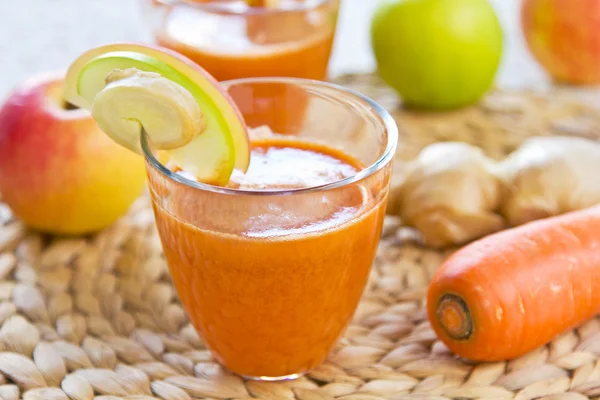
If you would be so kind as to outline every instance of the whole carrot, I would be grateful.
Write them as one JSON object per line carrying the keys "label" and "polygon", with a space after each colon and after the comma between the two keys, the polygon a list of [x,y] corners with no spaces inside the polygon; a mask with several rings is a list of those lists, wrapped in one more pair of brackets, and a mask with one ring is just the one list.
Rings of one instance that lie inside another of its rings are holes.
{"label": "whole carrot", "polygon": [[459,250],[444,263],[432,278],[428,293],[428,317],[438,337],[455,353],[469,359],[481,361],[494,361],[515,358],[549,342],[559,334],[574,327],[600,312],[600,205],[590,208],[531,223],[488,236]]}

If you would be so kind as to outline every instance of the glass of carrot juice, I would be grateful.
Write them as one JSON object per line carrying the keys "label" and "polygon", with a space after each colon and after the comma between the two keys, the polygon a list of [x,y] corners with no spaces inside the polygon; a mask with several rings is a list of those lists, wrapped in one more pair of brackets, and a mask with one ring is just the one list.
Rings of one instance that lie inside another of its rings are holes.
{"label": "glass of carrot juice", "polygon": [[158,230],[174,284],[181,301],[193,324],[218,362],[230,370],[247,378],[266,380],[292,379],[306,373],[325,359],[351,319],[366,285],[380,236],[387,201],[392,162],[397,142],[397,128],[391,116],[379,105],[357,93],[328,83],[290,78],[253,78],[222,83],[242,113],[251,131],[252,146],[250,166],[246,173],[235,171],[226,187],[206,185],[189,179],[184,171],[174,171],[159,162],[159,153],[152,148],[147,137],[142,140],[148,170],[149,184]]}
{"label": "glass of carrot juice", "polygon": [[[143,4],[157,42],[162,46],[175,50],[196,62],[220,81],[250,77],[283,76],[325,80],[335,31],[340,0],[141,0]],[[253,6],[249,4],[262,4],[262,6]]]}

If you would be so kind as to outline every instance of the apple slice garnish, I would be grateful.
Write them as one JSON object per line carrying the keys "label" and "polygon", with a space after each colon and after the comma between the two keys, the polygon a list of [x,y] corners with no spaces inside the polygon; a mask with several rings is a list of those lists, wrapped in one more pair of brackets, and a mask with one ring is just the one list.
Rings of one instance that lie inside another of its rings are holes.
{"label": "apple slice garnish", "polygon": [[[147,132],[154,146],[167,154],[169,160],[202,182],[214,184],[226,184],[234,168],[245,172],[249,164],[250,148],[246,127],[240,112],[231,98],[213,77],[200,67],[177,53],[165,49],[136,44],[115,44],[92,49],[81,56],[70,66],[65,80],[64,95],[66,100],[74,105],[92,110],[102,129],[117,142],[135,151],[139,151],[139,143],[142,128]],[[196,100],[197,108],[190,104],[190,99]]]}

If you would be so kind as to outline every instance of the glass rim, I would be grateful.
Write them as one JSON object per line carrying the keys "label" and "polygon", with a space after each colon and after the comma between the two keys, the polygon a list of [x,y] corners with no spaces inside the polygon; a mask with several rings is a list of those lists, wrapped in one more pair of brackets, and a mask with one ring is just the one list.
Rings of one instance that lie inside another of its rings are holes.
{"label": "glass rim", "polygon": [[160,4],[169,6],[182,5],[209,12],[222,13],[233,15],[258,15],[283,13],[293,11],[304,11],[314,9],[324,4],[337,0],[306,0],[301,3],[287,5],[284,7],[254,7],[250,6],[245,9],[237,10],[231,7],[226,6],[227,3],[220,4],[216,3],[205,3],[192,0],[153,0]]}
{"label": "glass rim", "polygon": [[160,162],[153,154],[146,133],[142,129],[141,145],[145,159],[157,170],[163,175],[179,183],[199,190],[216,193],[238,195],[268,196],[279,195],[292,195],[325,191],[348,186],[371,176],[386,166],[395,156],[398,140],[398,128],[396,122],[386,109],[370,98],[354,90],[332,83],[300,78],[262,77],[264,78],[245,78],[219,82],[225,88],[236,84],[265,82],[295,84],[301,86],[306,86],[310,84],[336,90],[355,97],[365,102],[373,109],[373,113],[380,118],[383,128],[387,133],[387,141],[385,149],[381,156],[367,167],[350,176],[340,180],[325,184],[301,188],[278,190],[252,190],[228,188],[194,181],[172,171]]}

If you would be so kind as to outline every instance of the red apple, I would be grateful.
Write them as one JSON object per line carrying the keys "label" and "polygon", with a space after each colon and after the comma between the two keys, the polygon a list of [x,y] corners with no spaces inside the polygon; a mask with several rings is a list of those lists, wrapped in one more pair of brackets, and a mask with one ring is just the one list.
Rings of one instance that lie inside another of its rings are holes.
{"label": "red apple", "polygon": [[557,81],[575,84],[600,84],[600,0],[523,0],[521,14],[523,31],[529,48],[538,61]]}
{"label": "red apple", "polygon": [[66,234],[83,234],[99,230],[109,225],[125,213],[132,203],[142,192],[145,182],[145,172],[143,158],[116,144],[101,131],[86,110],[69,108],[62,100],[62,74],[44,74],[28,80],[15,89],[0,110],[0,192],[4,201],[11,207],[16,216],[33,228],[51,233]]}

